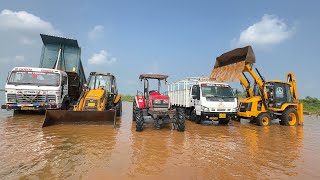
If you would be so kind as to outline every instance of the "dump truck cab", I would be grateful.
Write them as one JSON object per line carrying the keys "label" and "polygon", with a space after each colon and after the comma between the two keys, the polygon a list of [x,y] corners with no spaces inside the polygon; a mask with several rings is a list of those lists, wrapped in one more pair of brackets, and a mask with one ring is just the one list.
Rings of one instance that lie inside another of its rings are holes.
{"label": "dump truck cab", "polygon": [[193,108],[194,106],[194,112],[190,114],[192,120],[198,123],[209,121],[210,122],[214,121],[218,121],[222,124],[228,124],[229,120],[235,118],[237,114],[237,99],[232,88],[228,84],[224,83],[213,82],[207,81],[201,82],[201,81],[191,87],[191,98],[190,103]]}
{"label": "dump truck cab", "polygon": [[68,94],[68,78],[67,74],[63,71],[51,69],[44,68],[22,67],[15,67],[9,74],[5,87],[6,104],[1,106],[2,109],[23,111],[24,110],[31,110],[40,111],[48,109],[66,109],[70,101]]}

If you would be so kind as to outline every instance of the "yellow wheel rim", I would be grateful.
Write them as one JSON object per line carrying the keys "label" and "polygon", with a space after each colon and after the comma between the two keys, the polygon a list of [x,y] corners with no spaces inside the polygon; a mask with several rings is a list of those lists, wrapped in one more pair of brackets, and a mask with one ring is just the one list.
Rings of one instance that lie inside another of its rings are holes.
{"label": "yellow wheel rim", "polygon": [[296,125],[297,119],[297,117],[295,113],[290,113],[289,116],[290,120],[289,118],[289,125],[292,126]]}
{"label": "yellow wheel rim", "polygon": [[269,123],[269,118],[267,117],[263,117],[262,120],[262,124],[263,126],[267,126]]}

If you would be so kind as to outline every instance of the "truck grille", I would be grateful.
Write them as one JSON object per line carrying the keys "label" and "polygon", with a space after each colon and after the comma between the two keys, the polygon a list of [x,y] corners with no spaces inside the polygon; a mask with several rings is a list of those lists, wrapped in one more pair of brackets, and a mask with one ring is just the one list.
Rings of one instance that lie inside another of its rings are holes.
{"label": "truck grille", "polygon": [[23,104],[40,103],[45,103],[46,101],[46,95],[42,95],[30,94],[17,94],[17,103]]}
{"label": "truck grille", "polygon": [[48,95],[47,98],[47,102],[56,102],[56,95]]}

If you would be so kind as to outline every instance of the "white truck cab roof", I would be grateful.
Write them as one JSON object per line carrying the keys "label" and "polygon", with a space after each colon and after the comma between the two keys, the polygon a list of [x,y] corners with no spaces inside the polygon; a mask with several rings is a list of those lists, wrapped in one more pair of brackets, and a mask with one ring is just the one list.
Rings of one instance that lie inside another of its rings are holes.
{"label": "white truck cab roof", "polygon": [[36,72],[40,72],[49,73],[47,72],[53,73],[57,73],[65,75],[67,75],[67,73],[63,71],[54,69],[44,68],[27,67],[26,67],[15,67],[11,70],[14,71],[21,71]]}

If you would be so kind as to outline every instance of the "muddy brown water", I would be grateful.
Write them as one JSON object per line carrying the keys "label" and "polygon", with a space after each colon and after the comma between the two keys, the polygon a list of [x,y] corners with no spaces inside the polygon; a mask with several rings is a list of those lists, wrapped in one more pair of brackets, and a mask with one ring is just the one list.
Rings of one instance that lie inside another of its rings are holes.
{"label": "muddy brown water", "polygon": [[197,125],[187,120],[187,130],[183,133],[172,130],[170,125],[159,130],[156,130],[149,126],[141,133],[135,132],[135,126],[132,122],[132,103],[123,102],[123,116],[118,123],[118,128],[114,129],[112,125],[61,125],[53,126],[42,129],[41,125],[45,115],[29,114],[18,114],[14,116],[12,112],[0,111],[0,179],[166,179],[277,179],[320,179],[320,118],[305,116],[305,126],[293,127],[286,127],[278,125],[276,121],[270,127],[262,128],[252,124],[245,120],[240,123],[236,122],[226,126],[209,126]]}

